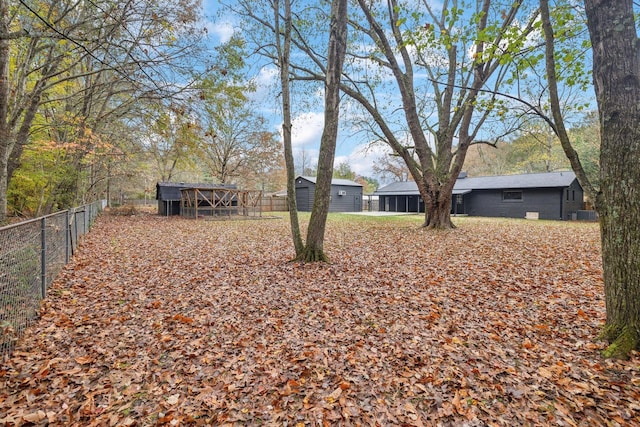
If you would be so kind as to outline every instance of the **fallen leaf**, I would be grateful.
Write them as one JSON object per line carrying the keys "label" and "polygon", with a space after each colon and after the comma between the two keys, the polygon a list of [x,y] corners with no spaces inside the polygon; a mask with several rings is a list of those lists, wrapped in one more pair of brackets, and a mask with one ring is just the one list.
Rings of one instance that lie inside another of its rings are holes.
{"label": "fallen leaf", "polygon": [[39,422],[45,419],[47,415],[44,411],[39,410],[39,411],[27,414],[22,417],[23,420],[28,422],[35,423]]}

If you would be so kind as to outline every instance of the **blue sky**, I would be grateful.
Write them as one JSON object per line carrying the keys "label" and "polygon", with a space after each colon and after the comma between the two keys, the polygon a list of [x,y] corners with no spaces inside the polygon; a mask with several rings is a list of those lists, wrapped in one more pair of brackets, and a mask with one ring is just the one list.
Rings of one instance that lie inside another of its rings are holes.
{"label": "blue sky", "polygon": [[[294,153],[296,163],[300,163],[302,158],[312,159],[311,163],[316,163],[324,123],[323,112],[323,94],[320,86],[317,91],[310,95],[317,99],[311,103],[314,107],[308,107],[303,110],[294,108],[292,133]],[[373,172],[372,167],[375,161],[391,150],[385,146],[377,145],[372,147],[365,143],[362,135],[354,135],[345,123],[339,133],[336,152],[335,166],[346,161],[351,167],[353,171],[360,175],[377,178]],[[262,106],[262,114],[269,118],[274,131],[280,132],[282,121],[280,109],[280,100],[276,95],[278,78],[278,70],[273,64],[253,69],[253,77],[259,87],[254,97],[258,105]],[[226,15],[207,22],[207,26],[213,47],[228,40],[233,35],[236,19],[230,15]],[[219,9],[218,0],[205,0],[204,4],[205,14],[213,16]],[[343,112],[347,106],[343,101]],[[295,93],[291,96],[301,96]],[[262,61],[261,57],[255,61]]]}
{"label": "blue sky", "polygon": [[[303,96],[315,102],[307,102],[302,110],[299,103],[293,105],[293,127],[292,131],[294,150],[297,164],[302,157],[316,159],[323,127],[322,99],[323,94],[320,85],[315,91],[306,89],[308,93],[292,95]],[[379,144],[370,146],[365,138],[365,133],[352,131],[348,120],[343,123],[338,139],[335,166],[346,161],[357,174],[377,178],[373,172],[372,167],[375,161],[390,151],[388,147]],[[270,119],[274,131],[280,131],[281,124],[280,101],[277,95],[278,70],[272,65],[253,68],[253,77],[258,84],[258,90],[255,95],[257,103],[262,108],[261,113]],[[212,46],[227,41],[233,35],[236,19],[231,14],[209,21],[208,26]],[[487,139],[491,139],[491,132],[501,133],[502,120],[485,124],[482,132],[489,133]],[[218,0],[205,0],[204,7],[207,14],[214,16],[219,7]],[[387,87],[392,90],[385,96],[390,105],[395,105],[397,88],[392,84]],[[352,115],[348,97],[343,97],[342,111],[345,116]],[[390,114],[397,114],[398,109],[386,111]],[[258,56],[255,63],[263,60]],[[366,43],[362,49],[368,49]]]}

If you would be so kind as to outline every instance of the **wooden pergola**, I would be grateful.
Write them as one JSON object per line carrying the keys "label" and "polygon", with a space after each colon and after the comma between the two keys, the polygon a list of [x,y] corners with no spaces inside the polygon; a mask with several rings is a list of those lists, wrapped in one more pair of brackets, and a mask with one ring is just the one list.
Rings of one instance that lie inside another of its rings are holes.
{"label": "wooden pergola", "polygon": [[251,191],[219,187],[221,188],[185,188],[181,190],[180,215],[186,217],[192,218],[207,217],[229,217],[234,216],[247,217],[261,217],[261,207],[262,191]]}

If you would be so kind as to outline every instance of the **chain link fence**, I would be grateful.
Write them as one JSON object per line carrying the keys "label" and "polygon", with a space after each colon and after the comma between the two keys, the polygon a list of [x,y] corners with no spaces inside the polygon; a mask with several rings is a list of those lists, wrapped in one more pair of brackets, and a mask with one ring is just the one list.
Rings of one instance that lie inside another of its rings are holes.
{"label": "chain link fence", "polygon": [[11,352],[15,343],[31,323],[37,318],[40,302],[46,295],[48,285],[52,282],[73,254],[77,247],[79,238],[88,231],[95,218],[102,209],[102,201],[90,204],[27,221],[0,228],[0,357],[3,361]]}

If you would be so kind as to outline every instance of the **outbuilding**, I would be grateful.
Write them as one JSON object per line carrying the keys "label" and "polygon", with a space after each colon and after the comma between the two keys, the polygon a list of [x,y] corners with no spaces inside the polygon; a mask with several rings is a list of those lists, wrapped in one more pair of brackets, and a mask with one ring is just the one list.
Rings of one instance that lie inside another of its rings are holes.
{"label": "outbuilding", "polygon": [[233,189],[237,188],[235,184],[214,184],[192,183],[186,183],[182,182],[178,183],[172,182],[158,182],[156,185],[156,199],[158,202],[158,214],[164,216],[181,215],[181,202],[182,190],[191,188],[206,189],[226,188]]}
{"label": "outbuilding", "polygon": [[[457,179],[453,192],[451,214],[493,217],[532,218],[562,220],[577,219],[584,208],[584,192],[572,171],[479,177],[468,177],[464,173]],[[396,182],[380,188],[374,194],[378,195],[380,200],[379,211],[404,212],[424,212],[424,204],[415,182]]]}
{"label": "outbuilding", "polygon": [[[362,206],[363,186],[353,181],[344,179],[332,179],[329,212],[358,212],[362,211]],[[296,179],[296,203],[299,211],[310,211],[312,210],[316,186],[316,178],[307,176],[298,176]]]}

